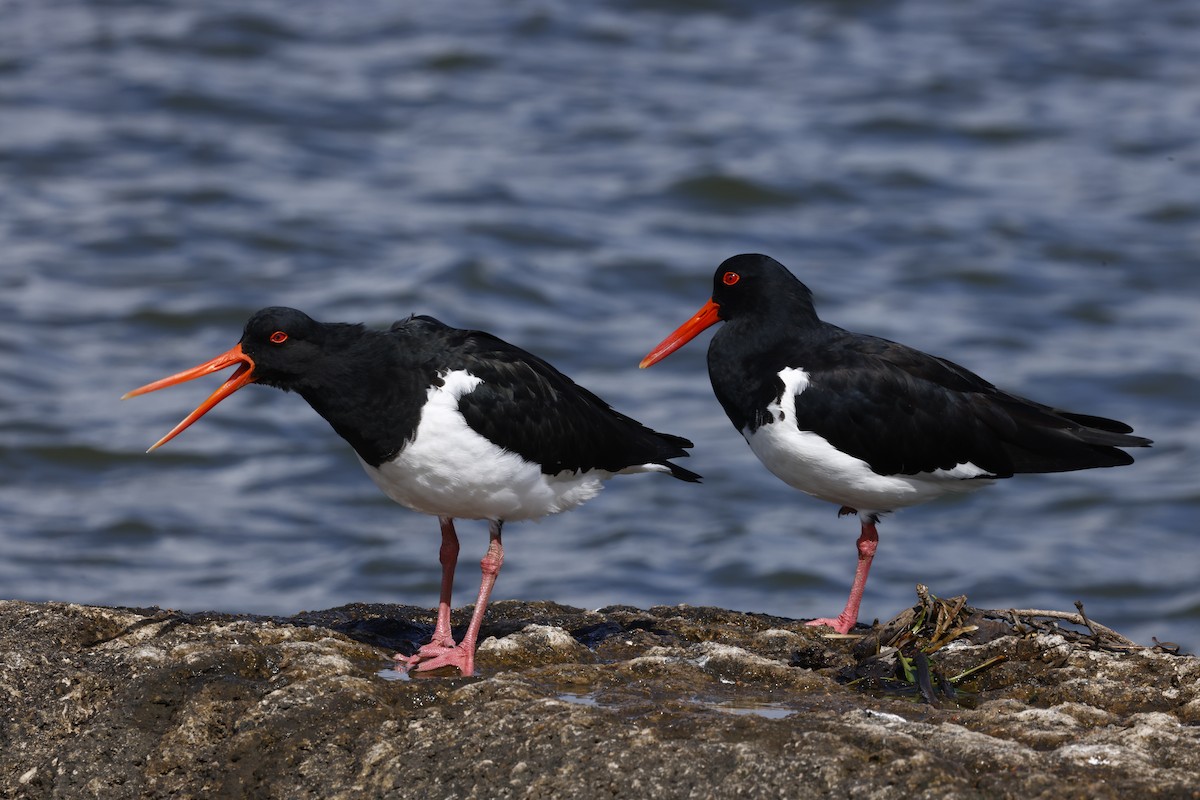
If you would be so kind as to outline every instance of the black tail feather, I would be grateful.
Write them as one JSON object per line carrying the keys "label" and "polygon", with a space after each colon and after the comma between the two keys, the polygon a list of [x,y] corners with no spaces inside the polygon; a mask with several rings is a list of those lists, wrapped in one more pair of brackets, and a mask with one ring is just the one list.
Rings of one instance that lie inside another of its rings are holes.
{"label": "black tail feather", "polygon": [[1005,445],[1012,462],[1014,473],[1056,472],[1133,464],[1134,458],[1119,448],[1148,447],[1153,443],[1150,439],[1132,435],[1132,427],[1119,421],[1101,417],[1068,412],[1031,403],[1009,408],[1009,412],[1019,423],[1016,430],[1021,432]]}
{"label": "black tail feather", "polygon": [[671,476],[686,482],[698,483],[702,483],[702,477],[698,474],[670,462],[663,462],[663,465],[667,467],[670,471]]}

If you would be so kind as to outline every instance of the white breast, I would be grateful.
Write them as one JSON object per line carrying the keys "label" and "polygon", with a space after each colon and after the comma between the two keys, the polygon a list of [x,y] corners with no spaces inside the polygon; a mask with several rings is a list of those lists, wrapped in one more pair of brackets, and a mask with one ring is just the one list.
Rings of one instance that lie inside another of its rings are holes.
{"label": "white breast", "polygon": [[527,461],[515,453],[504,450],[470,428],[458,408],[459,399],[481,383],[481,379],[463,370],[443,374],[444,385],[430,387],[414,439],[392,460],[375,468],[363,462],[364,470],[390,499],[414,510],[435,515],[469,519],[497,519],[510,521],[535,518],[573,508],[598,494],[610,473],[595,469],[584,473],[565,471],[554,476],[543,475],[539,465]]}
{"label": "white breast", "polygon": [[972,464],[961,464],[952,469],[912,475],[881,475],[873,471],[865,461],[839,451],[818,434],[797,428],[795,411],[796,397],[809,386],[809,376],[802,369],[786,368],[778,373],[785,386],[781,399],[767,407],[772,420],[751,432],[747,426],[742,432],[754,453],[770,471],[790,486],[824,500],[856,509],[861,513],[882,512],[920,504],[950,493],[970,492],[992,482],[985,479],[967,480],[990,474]]}

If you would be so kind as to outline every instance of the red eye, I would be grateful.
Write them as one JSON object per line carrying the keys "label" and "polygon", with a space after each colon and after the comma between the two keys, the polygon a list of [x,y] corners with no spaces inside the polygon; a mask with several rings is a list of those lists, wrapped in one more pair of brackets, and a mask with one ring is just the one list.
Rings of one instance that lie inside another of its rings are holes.
{"label": "red eye", "polygon": [[269,337],[271,342],[277,344],[281,344],[288,340],[288,334],[283,331],[276,331]]}
{"label": "red eye", "polygon": [[723,283],[728,286],[732,286],[740,281],[740,275],[732,270],[724,274],[722,278]]}

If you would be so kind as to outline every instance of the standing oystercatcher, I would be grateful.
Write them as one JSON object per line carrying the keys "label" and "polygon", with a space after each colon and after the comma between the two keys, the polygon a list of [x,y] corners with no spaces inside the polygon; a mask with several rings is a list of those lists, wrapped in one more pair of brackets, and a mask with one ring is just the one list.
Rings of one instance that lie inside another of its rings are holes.
{"label": "standing oystercatcher", "polygon": [[[272,306],[252,315],[237,346],[208,362],[129,392],[125,398],[161,389],[237,365],[235,373],[200,406],[149,449],[165,444],[228,396],[250,382],[299,393],[353,447],[368,475],[390,499],[413,510],[437,516],[440,520],[442,581],[436,625],[432,640],[411,657],[395,656],[403,669],[429,670],[452,666],[471,676],[477,637],[503,557],[501,531],[504,521],[532,519],[571,509],[598,494],[605,480],[618,473],[659,472],[694,483],[701,477],[670,462],[694,445],[683,438],[657,432],[622,414],[541,359],[486,332],[451,328],[429,316],[411,316],[380,332],[355,324],[317,322],[298,310]],[[490,545],[481,563],[482,579],[472,618],[461,642],[456,644],[451,633],[450,604],[459,546],[453,518],[489,520]]]}
{"label": "standing oystercatcher", "polygon": [[1128,435],[1132,429],[1119,421],[1058,410],[1005,392],[954,363],[881,338],[850,332],[817,319],[810,290],[777,261],[765,255],[745,254],[729,258],[716,270],[711,300],[645,357],[640,367],[653,365],[720,320],[726,323],[712,338],[707,359],[713,391],[733,424],[765,467],[790,486],[840,506],[839,514],[859,514],[861,522],[856,573],[847,604],[837,619],[822,618],[809,622],[846,633],[856,624],[860,602],[878,541],[876,526],[881,514],[950,494],[967,492],[1018,473],[1056,472],[1131,464],[1134,458],[1117,448],[1150,446],[1149,439]]}

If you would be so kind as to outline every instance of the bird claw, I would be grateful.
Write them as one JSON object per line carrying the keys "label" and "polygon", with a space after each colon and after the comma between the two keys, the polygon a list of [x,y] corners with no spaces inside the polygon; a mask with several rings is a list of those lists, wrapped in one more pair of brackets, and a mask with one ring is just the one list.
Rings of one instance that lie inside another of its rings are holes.
{"label": "bird claw", "polygon": [[448,650],[454,649],[457,645],[452,636],[447,634],[442,636],[435,635],[430,641],[419,648],[414,657],[427,658],[436,656]]}
{"label": "bird claw", "polygon": [[473,648],[467,648],[461,644],[449,646],[432,642],[421,647],[418,652],[408,657],[398,654],[393,657],[397,663],[397,668],[407,671],[427,672],[452,667],[457,668],[462,676],[467,677],[473,675]]}
{"label": "bird claw", "polygon": [[810,620],[805,623],[806,626],[827,626],[831,628],[838,634],[845,634],[855,627],[856,621],[848,621],[840,618],[821,618]]}
{"label": "bird claw", "polygon": [[411,657],[398,653],[393,656],[399,670],[425,672],[455,666],[465,677],[473,673],[473,651],[470,652],[460,644],[456,643],[450,634],[435,634],[431,641],[423,645]]}

